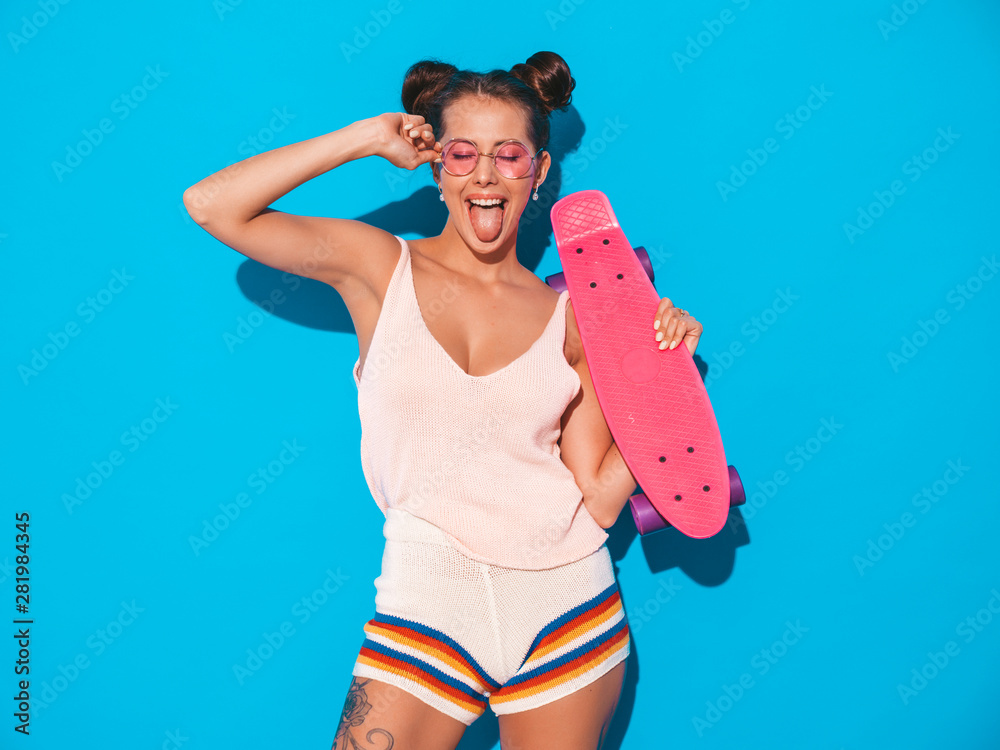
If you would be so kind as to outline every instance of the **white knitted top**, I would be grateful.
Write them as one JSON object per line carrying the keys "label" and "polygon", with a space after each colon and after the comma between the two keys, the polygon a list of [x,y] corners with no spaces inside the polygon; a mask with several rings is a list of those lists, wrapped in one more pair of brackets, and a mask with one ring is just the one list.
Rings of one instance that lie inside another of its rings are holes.
{"label": "white knitted top", "polygon": [[[530,349],[501,370],[482,376],[471,376],[461,369],[431,334],[417,304],[408,244],[400,237],[401,253],[387,289],[363,370],[359,378],[360,356],[353,367],[361,426],[361,464],[369,488],[381,511],[397,507],[442,529],[459,551],[477,561],[509,568],[546,569],[578,560],[599,548],[609,536],[584,507],[582,493],[559,454],[560,418],[581,387],[580,379],[563,354],[568,291],[561,294],[551,319]],[[436,314],[448,303],[437,300],[428,309]]]}

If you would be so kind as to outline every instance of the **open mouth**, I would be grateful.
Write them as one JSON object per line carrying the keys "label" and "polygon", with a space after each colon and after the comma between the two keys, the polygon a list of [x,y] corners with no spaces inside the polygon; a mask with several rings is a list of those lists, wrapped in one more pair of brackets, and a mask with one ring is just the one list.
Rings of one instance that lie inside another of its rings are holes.
{"label": "open mouth", "polygon": [[502,198],[483,199],[475,198],[465,200],[469,214],[470,222],[479,240],[483,242],[490,242],[495,240],[499,237],[503,223],[503,219],[507,205],[507,200]]}

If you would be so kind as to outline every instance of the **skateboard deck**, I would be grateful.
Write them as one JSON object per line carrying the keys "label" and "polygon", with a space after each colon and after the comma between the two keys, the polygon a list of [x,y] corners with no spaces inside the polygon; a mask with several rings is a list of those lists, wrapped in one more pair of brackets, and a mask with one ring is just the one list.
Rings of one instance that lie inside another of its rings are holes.
{"label": "skateboard deck", "polygon": [[715,535],[727,521],[731,498],[730,476],[716,419],[700,374],[685,344],[660,351],[652,325],[660,298],[635,252],[623,233],[604,193],[587,189],[567,196],[552,205],[551,216],[557,247],[598,401],[618,448],[646,498],[660,516],[684,534],[697,539]]}

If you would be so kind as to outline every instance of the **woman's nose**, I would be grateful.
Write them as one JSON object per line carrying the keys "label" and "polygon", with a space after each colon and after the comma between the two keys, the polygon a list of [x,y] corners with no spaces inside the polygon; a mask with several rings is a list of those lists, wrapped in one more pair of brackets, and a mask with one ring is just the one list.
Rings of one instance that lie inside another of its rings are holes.
{"label": "woman's nose", "polygon": [[486,184],[490,182],[494,182],[496,178],[495,171],[495,167],[492,157],[480,153],[479,158],[474,170],[474,177],[477,183],[482,184]]}

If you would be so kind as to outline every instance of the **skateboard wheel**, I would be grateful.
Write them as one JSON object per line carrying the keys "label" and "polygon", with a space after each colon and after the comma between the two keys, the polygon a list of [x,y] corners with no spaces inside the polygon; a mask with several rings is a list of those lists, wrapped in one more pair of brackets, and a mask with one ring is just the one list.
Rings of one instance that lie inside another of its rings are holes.
{"label": "skateboard wheel", "polygon": [[[637,529],[640,535],[644,535],[664,529],[672,525],[662,517],[643,493],[638,492],[629,497],[629,506]],[[728,465],[728,470],[730,482],[730,508],[745,504],[745,491],[740,477],[734,466]]]}
{"label": "skateboard wheel", "polygon": [[644,494],[640,492],[630,496],[629,503],[635,525],[640,535],[644,535],[667,528],[670,524],[659,514]]}
{"label": "skateboard wheel", "polygon": [[647,252],[644,247],[641,246],[634,248],[634,250],[649,278],[650,282],[655,282],[653,267]]}
{"label": "skateboard wheel", "polygon": [[545,282],[551,287],[560,293],[567,290],[565,276],[563,272],[560,272],[546,277]]}
{"label": "skateboard wheel", "polygon": [[734,466],[730,465],[728,467],[731,494],[730,501],[730,508],[745,504],[745,491],[740,477]]}

